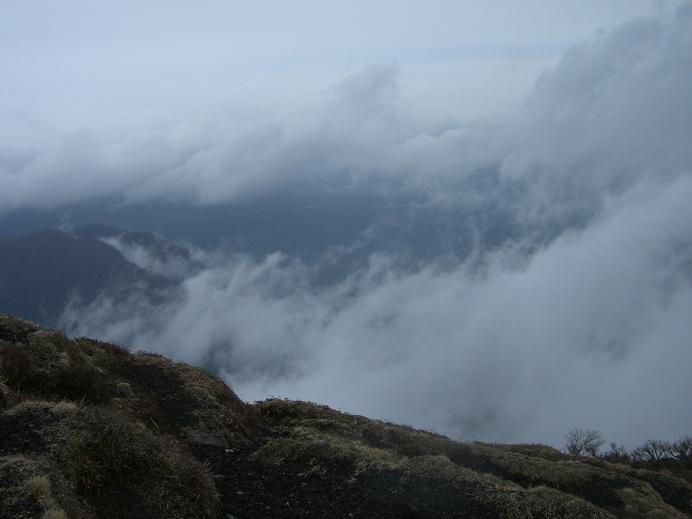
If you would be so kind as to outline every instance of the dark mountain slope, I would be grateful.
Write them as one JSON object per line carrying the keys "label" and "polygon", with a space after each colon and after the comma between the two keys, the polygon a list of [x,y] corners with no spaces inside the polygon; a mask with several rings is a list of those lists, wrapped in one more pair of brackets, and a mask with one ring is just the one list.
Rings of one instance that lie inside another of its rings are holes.
{"label": "dark mountain slope", "polygon": [[684,518],[692,511],[692,488],[688,482],[666,475],[605,463],[593,464],[543,446],[514,446],[456,442],[440,435],[342,413],[312,403],[271,400],[252,405],[245,404],[219,380],[201,370],[148,353],[132,354],[117,346],[83,338],[71,340],[58,332],[44,330],[26,321],[0,316],[0,517],[86,518],[265,517],[338,517],[629,518]]}
{"label": "dark mountain slope", "polygon": [[195,263],[188,249],[172,241],[164,239],[151,232],[127,231],[114,227],[96,224],[92,224],[81,228],[75,229],[73,234],[78,237],[87,239],[98,240],[106,238],[117,238],[125,245],[132,247],[140,247],[145,248],[152,257],[161,261],[166,261],[173,257],[182,259],[190,263]]}
{"label": "dark mountain slope", "polygon": [[89,302],[105,291],[117,294],[119,290],[126,290],[138,285],[160,288],[166,286],[167,281],[141,269],[126,260],[115,248],[88,234],[71,233],[55,230],[46,230],[11,239],[0,240],[0,312],[25,316],[34,321],[53,327],[71,296],[78,296],[85,302]]}
{"label": "dark mountain slope", "polygon": [[[422,193],[398,192],[385,197],[375,185],[363,190],[308,187],[294,190],[283,189],[232,202],[202,205],[162,201],[142,204],[123,204],[116,200],[104,199],[49,210],[21,209],[0,215],[0,239],[58,225],[67,217],[77,227],[99,222],[108,227],[158,231],[170,239],[195,243],[198,247],[215,249],[224,244],[243,254],[259,257],[278,251],[310,261],[337,246],[353,249],[351,261],[361,261],[371,253],[388,254],[410,257],[412,261],[425,261],[442,256],[466,257],[475,246],[490,249],[520,237],[515,205],[519,204],[526,189],[520,180],[503,177],[495,167],[459,177],[455,192],[463,195],[459,203],[432,202]],[[546,232],[545,240],[559,230],[549,230],[546,222],[542,222],[541,233]],[[579,222],[568,222],[571,227]]]}

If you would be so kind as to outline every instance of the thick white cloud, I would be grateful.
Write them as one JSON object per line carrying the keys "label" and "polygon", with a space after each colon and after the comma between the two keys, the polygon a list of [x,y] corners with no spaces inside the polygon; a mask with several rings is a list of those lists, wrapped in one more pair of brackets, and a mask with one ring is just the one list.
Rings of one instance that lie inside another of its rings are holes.
{"label": "thick white cloud", "polygon": [[545,73],[539,81],[512,136],[514,142],[503,160],[503,169],[507,174],[528,175],[536,185],[533,211],[581,210],[577,205],[597,200],[603,194],[623,191],[644,178],[662,179],[690,173],[692,161],[692,88],[692,5],[688,4],[678,11],[676,18],[668,23],[653,19],[635,19],[569,51],[554,70]]}

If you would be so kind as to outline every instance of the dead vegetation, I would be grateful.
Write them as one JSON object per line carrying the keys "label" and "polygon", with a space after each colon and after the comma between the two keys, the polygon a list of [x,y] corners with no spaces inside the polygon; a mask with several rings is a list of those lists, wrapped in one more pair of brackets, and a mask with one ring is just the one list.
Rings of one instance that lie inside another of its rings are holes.
{"label": "dead vegetation", "polygon": [[65,513],[55,499],[53,495],[52,484],[41,464],[28,457],[15,455],[0,457],[0,517],[22,519],[26,518],[41,517],[54,519],[66,518]]}
{"label": "dead vegetation", "polygon": [[[684,517],[688,508],[670,492],[665,493],[668,503],[652,487],[649,482],[618,470],[594,466],[580,459],[563,454],[550,447],[538,445],[492,445],[473,442],[455,442],[443,436],[402,426],[372,421],[363,417],[344,414],[316,404],[278,400],[269,400],[256,405],[262,414],[278,426],[290,426],[293,431],[302,430],[302,437],[306,436],[305,430],[312,430],[314,435],[325,437],[336,436],[408,457],[425,456],[442,456],[457,466],[485,475],[494,475],[508,485],[514,484],[523,489],[548,488],[573,497],[580,503],[587,502],[599,506],[601,513],[609,512],[615,516],[628,518],[665,516],[670,517]],[[686,483],[676,479],[678,487]],[[520,499],[513,495],[512,499]]]}
{"label": "dead vegetation", "polygon": [[[40,330],[29,323],[4,317],[0,322],[0,385],[6,409],[0,416],[0,449],[7,482],[16,481],[24,473],[34,492],[28,494],[25,487],[2,485],[12,497],[3,495],[0,517],[24,517],[4,512],[5,508],[28,510],[26,517],[94,517],[218,517],[220,502],[211,473],[177,437],[186,434],[172,423],[169,430],[162,432],[148,412],[160,410],[163,395],[144,391],[138,381],[124,378],[122,374],[129,365],[147,364],[147,356],[133,356],[121,347],[86,340],[72,341],[60,333]],[[186,390],[186,382],[198,380],[201,376],[190,376],[195,370],[187,366],[177,371],[173,364],[162,359],[160,370],[168,369],[181,381],[171,398],[187,395],[193,408],[188,426],[195,429],[226,428],[232,434],[239,419],[233,414],[244,409],[242,402],[229,402],[234,395],[224,386],[226,393],[208,381],[206,394],[198,383],[192,390]],[[48,499],[46,491],[36,498],[38,487],[51,488],[55,481],[62,481],[62,491]],[[39,452],[44,459],[40,467],[30,457]]]}

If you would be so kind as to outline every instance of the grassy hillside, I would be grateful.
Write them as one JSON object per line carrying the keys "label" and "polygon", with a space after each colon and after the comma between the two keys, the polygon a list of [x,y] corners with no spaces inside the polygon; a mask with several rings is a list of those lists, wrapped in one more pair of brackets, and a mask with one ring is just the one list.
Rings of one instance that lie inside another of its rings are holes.
{"label": "grassy hillside", "polygon": [[220,381],[202,370],[147,353],[131,353],[117,346],[83,338],[73,340],[18,319],[0,316],[0,517],[83,518],[379,517],[588,518],[684,518],[692,512],[692,485],[672,475],[570,456],[542,445],[497,445],[457,442],[436,434],[342,413],[314,403],[270,400],[251,405],[243,402]]}

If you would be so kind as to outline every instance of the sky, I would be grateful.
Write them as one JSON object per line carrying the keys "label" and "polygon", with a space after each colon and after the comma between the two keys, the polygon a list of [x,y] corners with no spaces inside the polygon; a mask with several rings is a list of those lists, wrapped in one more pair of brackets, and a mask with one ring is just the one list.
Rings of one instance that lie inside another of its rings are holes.
{"label": "sky", "polygon": [[46,209],[101,199],[126,207],[156,201],[207,207],[301,188],[320,193],[364,191],[410,207],[409,222],[432,210],[469,242],[462,256],[440,254],[402,267],[403,250],[368,250],[357,267],[329,286],[313,284],[314,270],[407,222],[376,222],[356,241],[338,244],[311,262],[280,251],[258,258],[227,250],[193,250],[199,265],[162,264],[116,240],[109,241],[134,263],[165,275],[173,266],[181,288],[162,304],[139,294],[123,305],[108,294],[86,307],[75,301],[65,310],[64,323],[79,323],[75,333],[99,336],[215,368],[241,397],[252,400],[276,395],[317,401],[345,410],[431,429],[462,438],[559,444],[572,427],[597,428],[608,439],[632,446],[652,438],[672,440],[692,430],[688,398],[691,386],[692,231],[692,4],[688,2],[616,1],[442,2],[195,2],[59,2],[3,1],[0,10],[0,215],[25,208]]}
{"label": "sky", "polygon": [[445,114],[465,117],[497,116],[517,106],[544,65],[558,58],[569,46],[600,29],[634,17],[671,11],[675,3],[647,1],[522,2],[422,1],[342,2],[200,2],[162,1],[147,2],[61,1],[49,2],[4,0],[0,5],[0,68],[3,72],[2,110],[32,116],[64,132],[112,125],[124,119],[124,126],[131,126],[134,117],[185,117],[232,108],[259,110],[320,95],[326,88],[369,64],[399,64],[405,95],[415,102]]}

